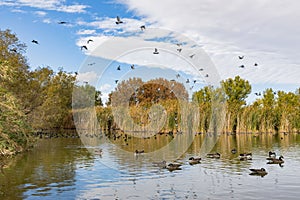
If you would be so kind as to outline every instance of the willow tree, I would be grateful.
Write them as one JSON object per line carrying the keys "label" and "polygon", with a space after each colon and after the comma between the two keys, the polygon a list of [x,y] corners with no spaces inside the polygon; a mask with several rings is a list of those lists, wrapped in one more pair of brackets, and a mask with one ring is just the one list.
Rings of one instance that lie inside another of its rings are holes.
{"label": "willow tree", "polygon": [[226,96],[227,108],[228,110],[226,116],[227,121],[226,126],[226,131],[228,132],[233,131],[231,132],[236,132],[239,124],[241,111],[243,106],[246,105],[246,99],[250,93],[251,91],[251,87],[250,83],[246,80],[242,79],[238,76],[237,75],[234,79],[230,78],[226,80],[221,82],[222,88],[224,89]]}
{"label": "willow tree", "polygon": [[202,132],[207,132],[209,128],[210,119],[211,117],[212,95],[212,88],[208,86],[205,86],[205,87],[194,93],[192,98],[194,102],[195,102],[198,104],[200,116],[199,125],[199,131]]}
{"label": "willow tree", "polygon": [[279,128],[279,124],[278,117],[276,112],[275,111],[274,113],[276,104],[275,95],[276,94],[270,87],[263,92],[263,97],[261,100],[262,104],[261,123],[261,131],[268,132],[270,132],[274,130],[278,130]]}
{"label": "willow tree", "polygon": [[277,110],[277,112],[280,116],[280,130],[282,131],[286,131],[290,132],[295,131],[298,127],[299,129],[299,122],[297,121],[299,118],[299,94],[290,92],[287,93],[283,91],[278,91]]}

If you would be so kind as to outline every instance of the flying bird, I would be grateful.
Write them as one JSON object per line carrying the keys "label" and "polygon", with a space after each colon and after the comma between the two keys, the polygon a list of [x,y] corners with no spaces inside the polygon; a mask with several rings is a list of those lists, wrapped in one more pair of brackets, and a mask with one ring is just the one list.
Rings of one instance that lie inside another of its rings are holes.
{"label": "flying bird", "polygon": [[257,96],[261,96],[261,95],[260,91],[258,94],[256,91],[255,95]]}
{"label": "flying bird", "polygon": [[209,77],[208,73],[207,75],[206,73],[205,77]]}
{"label": "flying bird", "polygon": [[82,47],[81,45],[81,50],[86,49],[84,50],[88,50],[87,46],[83,45]]}
{"label": "flying bird", "polygon": [[90,42],[93,42],[92,38],[91,40],[90,38],[87,42],[88,45]]}
{"label": "flying bird", "polygon": [[186,83],[189,83],[190,82],[188,78],[186,81]]}
{"label": "flying bird", "polygon": [[40,43],[36,40],[32,40],[32,43],[38,44]]}
{"label": "flying bird", "polygon": [[17,53],[17,49],[15,47],[14,49],[10,49],[10,51]]}
{"label": "flying bird", "polygon": [[238,67],[243,68],[246,66],[242,65]]}
{"label": "flying bird", "polygon": [[239,59],[243,59],[245,57],[243,56],[238,56]]}
{"label": "flying bird", "polygon": [[116,85],[118,82],[118,80],[115,80]]}
{"label": "flying bird", "polygon": [[194,54],[193,54],[188,57],[192,58],[196,55]]}
{"label": "flying bird", "polygon": [[121,70],[120,65],[119,65],[117,69],[117,70]]}
{"label": "flying bird", "polygon": [[182,50],[182,48],[177,49],[178,52],[180,53]]}
{"label": "flying bird", "polygon": [[120,24],[124,22],[122,21],[121,21],[119,16],[117,16],[116,19],[117,19],[116,24]]}
{"label": "flying bird", "polygon": [[180,76],[180,74],[176,74],[176,78],[179,78]]}
{"label": "flying bird", "polygon": [[92,63],[88,63],[89,67],[90,66],[97,64],[94,62]]}
{"label": "flying bird", "polygon": [[203,71],[205,69],[201,68],[200,67],[199,71]]}
{"label": "flying bird", "polygon": [[62,25],[64,24],[67,24],[69,22],[61,21],[57,23]]}
{"label": "flying bird", "polygon": [[131,69],[135,69],[134,64],[132,64],[131,67]]}
{"label": "flying bird", "polygon": [[144,25],[140,26],[140,27],[142,31],[146,29],[145,25]]}
{"label": "flying bird", "polygon": [[254,63],[254,66],[258,66],[258,64],[256,63]]}
{"label": "flying bird", "polygon": [[154,54],[159,54],[159,53],[157,49],[156,47],[153,53]]}
{"label": "flying bird", "polygon": [[196,81],[196,80],[193,81],[195,85]]}

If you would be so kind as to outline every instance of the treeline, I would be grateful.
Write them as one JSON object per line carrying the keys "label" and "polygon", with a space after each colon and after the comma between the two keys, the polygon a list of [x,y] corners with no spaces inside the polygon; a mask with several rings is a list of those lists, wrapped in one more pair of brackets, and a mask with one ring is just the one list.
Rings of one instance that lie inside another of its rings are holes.
{"label": "treeline", "polygon": [[[96,93],[99,97],[100,93],[96,91],[94,87],[87,85],[78,86],[76,83],[76,74],[68,73],[61,69],[56,73],[49,67],[38,68],[34,70],[30,70],[24,55],[26,51],[26,45],[18,40],[15,34],[8,30],[0,31],[0,121],[0,155],[7,155],[24,150],[33,145],[33,138],[32,133],[36,131],[51,129],[74,128],[72,117],[72,97],[73,89],[80,91],[88,91]],[[102,105],[101,99],[97,98],[96,103]],[[87,99],[82,98],[81,101],[87,101]]]}
{"label": "treeline", "polygon": [[[249,82],[240,78],[238,75],[234,79],[230,78],[221,82],[222,91],[225,93],[226,112],[225,121],[223,129],[223,132],[232,133],[250,133],[261,132],[265,133],[272,132],[300,132],[300,88],[294,92],[274,91],[270,88],[266,89],[255,101],[248,105],[246,103],[246,99],[251,92],[251,86]],[[216,89],[209,87],[204,87],[204,88],[194,93],[193,100],[198,103],[201,116],[199,127],[199,132],[206,132],[208,121],[211,120],[212,101],[212,97]]]}
{"label": "treeline", "polygon": [[[185,131],[191,122],[197,122],[197,132],[204,133],[211,131],[214,120],[220,120],[222,116],[216,116],[216,113],[212,114],[217,107],[224,109],[223,117],[224,121],[218,121],[219,130],[224,133],[250,133],[261,132],[265,133],[272,132],[300,132],[300,88],[294,92],[274,91],[270,88],[266,89],[255,101],[248,105],[246,104],[246,100],[251,91],[251,84],[247,81],[237,76],[234,78],[230,78],[221,82],[220,88],[215,88],[211,86],[206,86],[193,94],[192,101],[186,104],[188,96],[187,92],[182,84],[176,82],[163,79],[157,79],[144,82],[140,79],[136,78],[121,82],[109,96],[108,106],[95,109],[102,129],[122,129],[134,131],[151,131],[153,127],[146,126],[153,120],[151,106],[157,103],[161,105],[165,110],[165,115],[160,114],[160,117],[166,117],[165,122],[160,131],[167,132]],[[199,115],[195,115],[194,112],[187,112],[188,109],[198,109]]]}

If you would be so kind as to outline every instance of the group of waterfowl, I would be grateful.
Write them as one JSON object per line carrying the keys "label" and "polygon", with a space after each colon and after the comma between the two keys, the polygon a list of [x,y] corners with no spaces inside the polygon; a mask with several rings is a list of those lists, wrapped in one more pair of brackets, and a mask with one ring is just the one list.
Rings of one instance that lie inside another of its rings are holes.
{"label": "group of waterfowl", "polygon": [[[181,168],[182,164],[178,163],[172,163],[166,164],[168,163],[164,160],[160,162],[153,162],[153,165],[159,167],[159,168],[168,169],[169,171],[180,170],[181,170]],[[283,156],[276,158],[276,153],[270,151],[269,153],[269,157],[267,157],[268,162],[266,163],[269,164],[278,164],[280,165],[284,163]],[[249,169],[252,172],[248,175],[258,175],[262,177],[268,174],[268,172],[264,169],[266,168],[260,168],[256,169],[253,168]],[[201,163],[201,158],[199,157],[190,157],[187,162],[191,165],[193,165]],[[242,153],[238,156],[240,160],[252,160],[252,153]],[[206,158],[214,158],[219,159],[221,156],[221,154],[217,152],[215,153],[210,153],[206,155]],[[135,155],[144,153],[144,150],[140,151],[136,150]],[[231,152],[234,154],[237,152],[234,148]]]}

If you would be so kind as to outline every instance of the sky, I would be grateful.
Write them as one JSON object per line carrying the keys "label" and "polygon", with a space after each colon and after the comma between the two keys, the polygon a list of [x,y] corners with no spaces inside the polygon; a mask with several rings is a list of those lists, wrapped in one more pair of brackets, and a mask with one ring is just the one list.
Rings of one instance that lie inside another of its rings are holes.
{"label": "sky", "polygon": [[[295,0],[190,0],[184,1],[162,0],[14,0],[0,0],[0,29],[11,29],[27,47],[26,56],[31,69],[50,66],[54,70],[61,68],[69,72],[78,72],[78,83],[88,82],[96,86],[102,93],[102,97],[105,102],[110,91],[116,87],[116,79],[120,81],[135,76],[147,80],[159,77],[163,77],[183,82],[190,94],[206,84],[217,82],[238,75],[250,82],[252,86],[252,92],[249,96],[248,101],[256,99],[255,92],[261,92],[270,87],[276,90],[294,91],[300,87],[300,14],[299,10],[300,2]],[[116,24],[116,16],[121,18],[122,24]],[[160,50],[158,55],[153,54],[154,48]],[[139,29],[143,24],[147,28],[144,30]],[[33,44],[31,40],[37,40],[39,44]],[[81,50],[83,45],[89,48]],[[120,64],[122,70],[116,70]],[[134,64],[134,71],[129,67]],[[63,21],[67,24],[58,24]],[[244,56],[243,60],[237,57]],[[181,53],[176,49],[182,49]]]}

